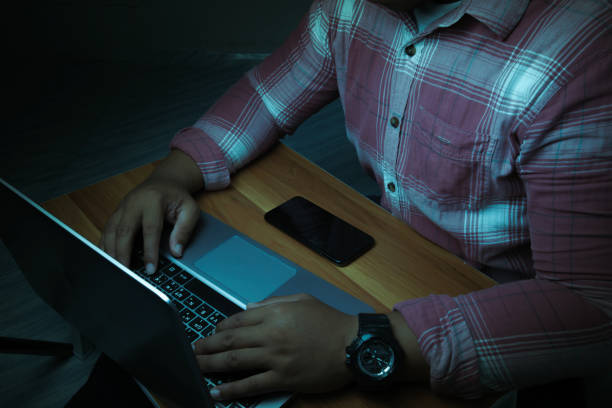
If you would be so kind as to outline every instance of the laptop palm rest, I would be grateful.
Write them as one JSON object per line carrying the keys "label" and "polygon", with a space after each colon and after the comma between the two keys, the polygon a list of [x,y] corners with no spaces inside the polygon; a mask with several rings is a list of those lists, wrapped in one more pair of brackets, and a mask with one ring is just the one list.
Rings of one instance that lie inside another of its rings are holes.
{"label": "laptop palm rest", "polygon": [[[309,293],[325,303],[346,313],[373,312],[372,308],[368,305],[269,249],[265,247],[209,214],[202,212],[201,217],[195,229],[190,242],[181,258],[177,259],[170,256],[178,265],[188,268],[194,273],[243,304],[260,301],[270,296],[281,296],[302,293]],[[165,253],[169,255],[167,244],[170,236],[166,235],[161,241]],[[165,229],[165,234],[169,234],[169,229]]]}
{"label": "laptop palm rest", "polygon": [[239,236],[234,235],[197,260],[194,265],[197,269],[205,274],[207,278],[220,287],[227,288],[248,302],[255,302],[264,299],[296,275],[296,270],[279,259],[263,251]]}

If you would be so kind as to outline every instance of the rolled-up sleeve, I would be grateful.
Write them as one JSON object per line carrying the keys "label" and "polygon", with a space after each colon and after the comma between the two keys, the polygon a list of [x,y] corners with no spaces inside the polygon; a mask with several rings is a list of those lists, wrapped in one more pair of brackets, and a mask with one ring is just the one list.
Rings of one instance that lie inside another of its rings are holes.
{"label": "rolled-up sleeve", "polygon": [[332,39],[325,1],[315,1],[300,24],[283,45],[256,67],[251,70],[222,96],[194,125],[178,132],[169,145],[186,153],[196,162],[202,173],[206,190],[224,189],[230,182],[230,175],[270,148],[282,135],[293,133],[302,122],[338,96],[336,78],[330,45]]}

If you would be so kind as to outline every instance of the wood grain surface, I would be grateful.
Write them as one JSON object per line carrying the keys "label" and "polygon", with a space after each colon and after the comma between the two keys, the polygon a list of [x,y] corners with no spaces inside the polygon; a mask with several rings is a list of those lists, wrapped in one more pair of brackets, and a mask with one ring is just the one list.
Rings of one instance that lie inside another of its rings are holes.
{"label": "wood grain surface", "polygon": [[[231,186],[223,191],[201,193],[197,198],[202,210],[216,217],[252,238],[374,307],[379,312],[389,311],[395,303],[406,299],[426,296],[434,293],[456,295],[494,286],[495,282],[466,264],[460,259],[425,239],[405,224],[371,201],[285,146],[279,144],[261,158],[253,162],[233,177]],[[296,195],[301,195],[373,236],[376,242],[374,248],[348,266],[339,268],[266,223],[263,217],[264,213]],[[149,175],[154,167],[152,163],[46,202],[44,207],[92,242],[97,243],[105,222],[126,194]],[[368,394],[352,388],[322,395],[299,395],[286,405],[291,408],[322,407],[346,408],[351,407],[442,407],[489,406],[493,397],[477,401],[462,401],[435,395],[424,386],[407,385],[382,394]]]}

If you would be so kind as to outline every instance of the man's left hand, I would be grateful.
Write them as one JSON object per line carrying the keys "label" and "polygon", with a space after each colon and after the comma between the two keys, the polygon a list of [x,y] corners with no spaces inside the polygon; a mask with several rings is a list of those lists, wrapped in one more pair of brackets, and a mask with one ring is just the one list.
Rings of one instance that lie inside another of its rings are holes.
{"label": "man's left hand", "polygon": [[356,336],[358,325],[357,317],[342,313],[307,294],[272,298],[250,305],[247,310],[233,315],[219,323],[213,336],[195,342],[195,354],[202,373],[239,372],[251,373],[248,377],[219,385],[210,391],[213,399],[228,400],[277,391],[289,391],[311,393],[328,391],[342,387],[351,381],[351,372],[345,364],[345,349]]}

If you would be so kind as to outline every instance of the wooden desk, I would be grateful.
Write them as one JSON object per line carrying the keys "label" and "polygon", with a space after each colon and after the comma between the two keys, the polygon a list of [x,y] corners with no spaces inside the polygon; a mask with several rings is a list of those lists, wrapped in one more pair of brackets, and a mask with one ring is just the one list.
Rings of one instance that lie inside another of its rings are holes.
{"label": "wooden desk", "polygon": [[[455,295],[494,286],[494,282],[456,257],[421,237],[405,224],[357,192],[283,145],[278,145],[266,155],[253,163],[233,177],[232,185],[227,190],[203,194],[198,197],[200,207],[238,230],[374,307],[379,312],[389,311],[395,303],[410,298],[426,296],[433,293]],[[338,267],[312,252],[266,223],[263,217],[264,213],[295,195],[301,195],[372,235],[377,242],[374,248],[347,267]],[[46,202],[44,207],[95,244],[99,241],[104,224],[124,196],[151,173],[155,164],[149,164],[82,189]],[[322,407],[346,408],[371,407],[432,407],[489,406],[492,399],[465,402],[436,396],[424,386],[408,385],[388,393],[371,395],[352,389],[314,396],[304,395],[296,396],[287,406],[291,408]]]}

